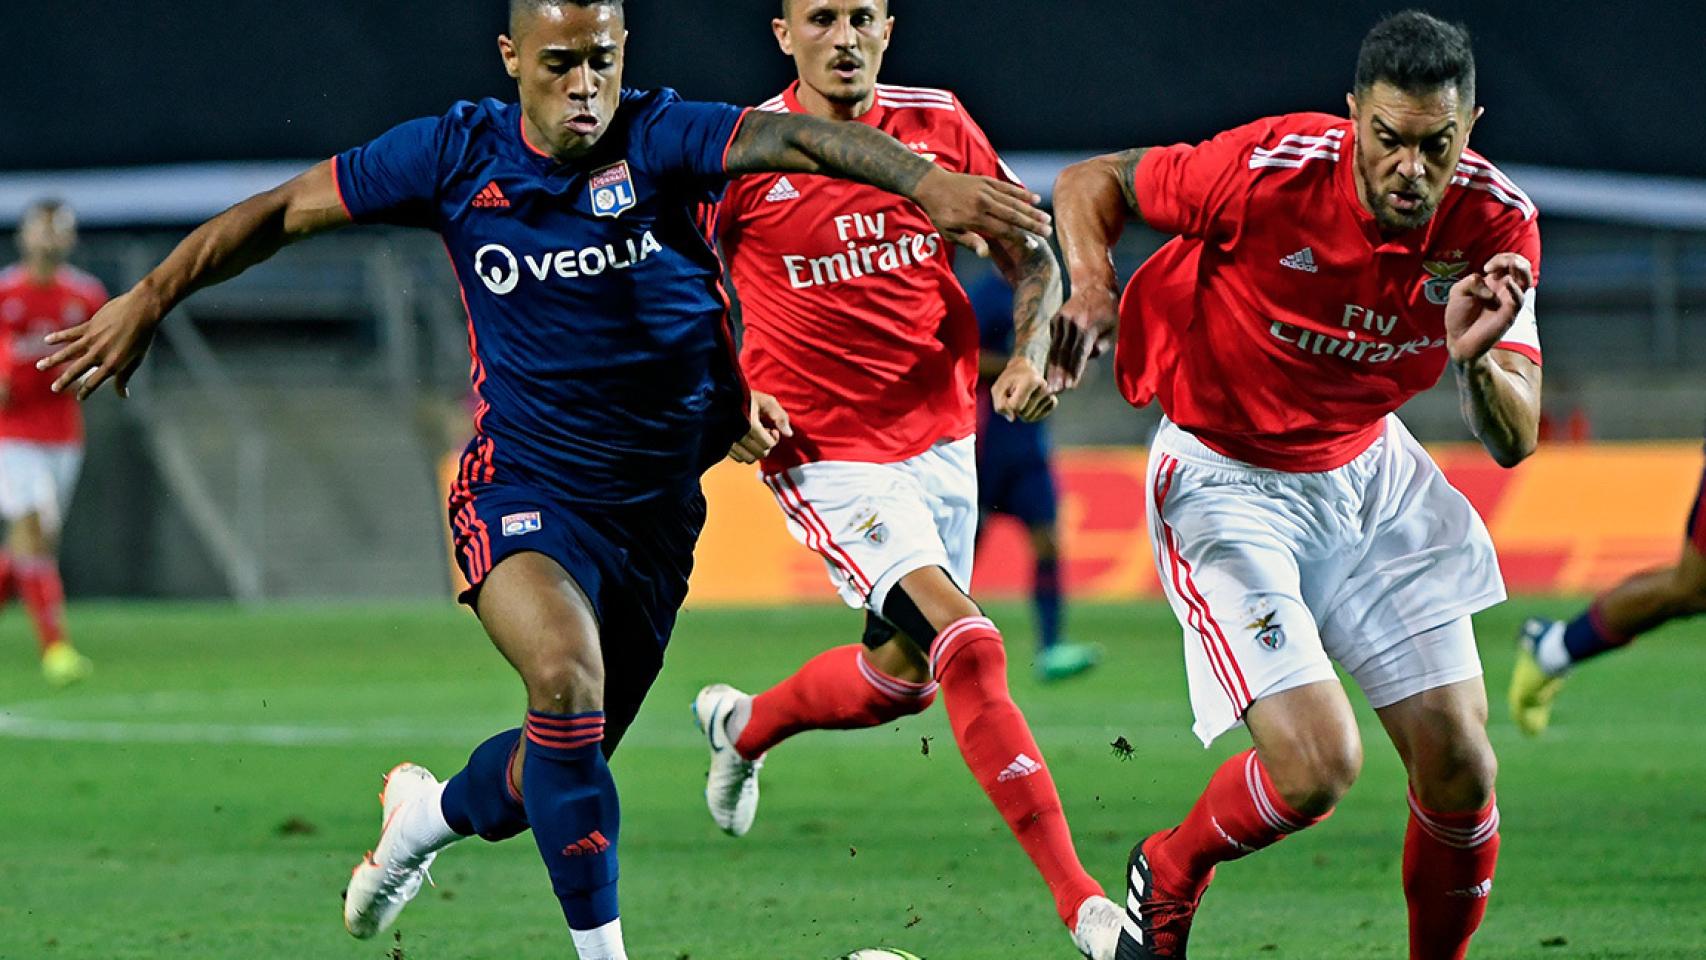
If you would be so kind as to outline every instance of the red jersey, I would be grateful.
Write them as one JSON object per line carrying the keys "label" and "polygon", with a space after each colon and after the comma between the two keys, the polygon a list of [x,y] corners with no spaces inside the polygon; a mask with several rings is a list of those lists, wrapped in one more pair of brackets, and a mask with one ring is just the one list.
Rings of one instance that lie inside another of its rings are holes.
{"label": "red jersey", "polygon": [[[939,441],[965,438],[975,430],[974,398],[979,337],[975,314],[952,269],[953,246],[914,203],[876,188],[823,176],[774,173],[741,177],[730,183],[718,213],[717,234],[736,289],[744,325],[742,366],[752,388],[777,396],[789,413],[795,436],[782,442],[763,463],[769,473],[817,460],[896,462],[922,453]],[[954,96],[946,91],[878,84],[873,107],[854,121],[876,127],[947,170],[1017,181]],[[805,112],[796,96],[797,83],[757,109],[775,112]]]}
{"label": "red jersey", "polygon": [[[1264,118],[1201,143],[1151,149],[1138,164],[1134,188],[1143,220],[1160,231],[1178,234],[1135,273],[1122,298],[1116,373],[1125,397],[1139,407],[1158,397],[1167,417],[1222,454],[1263,467],[1296,472],[1331,470],[1355,458],[1379,436],[1385,416],[1438,381],[1447,364],[1443,312],[1452,283],[1500,252],[1519,252],[1540,271],[1540,242],[1535,205],[1489,162],[1467,149],[1433,217],[1423,228],[1385,236],[1361,202],[1354,177],[1355,131],[1351,121],[1317,113]],[[1499,346],[1541,360],[1531,292],[1522,316]]]}
{"label": "red jersey", "polygon": [[84,433],[79,403],[71,393],[55,394],[49,389],[59,371],[38,371],[35,364],[54,351],[44,342],[47,334],[84,322],[108,300],[104,288],[94,277],[69,266],[61,267],[49,283],[38,283],[21,264],[0,272],[0,374],[7,387],[4,403],[0,403],[0,438],[53,444],[80,443]]}

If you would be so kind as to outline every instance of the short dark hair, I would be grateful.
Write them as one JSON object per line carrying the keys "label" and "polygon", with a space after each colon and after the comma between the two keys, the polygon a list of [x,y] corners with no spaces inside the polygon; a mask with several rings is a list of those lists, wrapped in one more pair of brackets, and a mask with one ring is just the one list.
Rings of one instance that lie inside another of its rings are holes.
{"label": "short dark hair", "polygon": [[1464,105],[1471,108],[1475,103],[1476,70],[1469,31],[1463,24],[1448,23],[1420,10],[1411,9],[1385,17],[1371,29],[1362,42],[1356,68],[1354,91],[1361,96],[1381,81],[1410,94],[1431,93],[1447,86],[1455,87]]}
{"label": "short dark hair", "polygon": [[570,5],[585,7],[604,5],[614,7],[618,13],[623,13],[623,0],[509,0],[509,20],[510,28],[513,32],[520,16],[526,13],[530,13],[547,8],[552,8]]}
{"label": "short dark hair", "polygon": [[45,196],[32,200],[25,209],[23,216],[28,217],[38,215],[45,215],[51,217],[57,214],[62,210],[67,209],[67,203],[62,199],[55,196]]}

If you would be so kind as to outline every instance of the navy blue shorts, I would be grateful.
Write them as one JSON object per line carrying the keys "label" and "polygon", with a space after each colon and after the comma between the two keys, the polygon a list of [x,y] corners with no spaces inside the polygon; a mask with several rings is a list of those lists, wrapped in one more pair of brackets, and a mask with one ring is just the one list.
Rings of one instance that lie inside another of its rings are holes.
{"label": "navy blue shorts", "polygon": [[1052,468],[1045,454],[1027,451],[1015,451],[1016,455],[984,449],[980,440],[978,471],[979,503],[981,511],[1010,515],[1033,527],[1054,524],[1057,514],[1057,491]]}
{"label": "navy blue shorts", "polygon": [[696,486],[690,494],[637,505],[605,507],[571,504],[539,488],[500,481],[459,486],[452,491],[449,508],[458,564],[471,586],[459,599],[477,610],[479,593],[485,577],[508,555],[534,551],[559,563],[590,600],[599,624],[605,671],[606,754],[611,753],[633,720],[662,665],[664,652],[687,591],[694,549],[707,515],[704,497]]}

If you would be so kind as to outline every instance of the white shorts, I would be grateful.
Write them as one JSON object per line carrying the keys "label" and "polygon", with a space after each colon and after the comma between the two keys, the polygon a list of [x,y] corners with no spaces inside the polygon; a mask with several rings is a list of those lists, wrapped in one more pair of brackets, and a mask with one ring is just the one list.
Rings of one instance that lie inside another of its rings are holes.
{"label": "white shorts", "polygon": [[792,536],[824,558],[832,584],[849,607],[864,607],[880,613],[889,591],[907,573],[940,565],[963,591],[970,588],[978,518],[975,437],[943,442],[907,460],[887,464],[846,461],[823,461],[804,464],[764,478],[783,510]]}
{"label": "white shorts", "polygon": [[11,522],[32,513],[37,515],[44,529],[54,533],[60,529],[79,473],[83,452],[82,444],[47,444],[20,440],[0,439],[0,516]]}
{"label": "white shorts", "polygon": [[1240,723],[1253,701],[1299,686],[1335,678],[1334,661],[1355,679],[1374,708],[1383,707],[1430,689],[1481,675],[1481,666],[1467,617],[1506,598],[1493,544],[1480,517],[1395,416],[1389,416],[1383,436],[1352,462],[1330,472],[1294,473],[1258,468],[1215,453],[1186,431],[1163,419],[1152,447],[1146,487],[1156,563],[1167,596],[1184,629],[1184,646],[1196,734],[1206,744]]}

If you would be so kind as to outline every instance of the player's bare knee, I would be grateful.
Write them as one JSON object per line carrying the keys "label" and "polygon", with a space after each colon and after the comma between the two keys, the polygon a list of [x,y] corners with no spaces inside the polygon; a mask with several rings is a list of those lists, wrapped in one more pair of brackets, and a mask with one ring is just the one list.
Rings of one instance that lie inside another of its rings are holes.
{"label": "player's bare knee", "polygon": [[963,619],[983,615],[982,610],[942,567],[932,566],[915,570],[905,576],[892,588],[884,602],[884,615],[917,642],[921,648],[927,648],[938,632]]}
{"label": "player's bare knee", "polygon": [[1706,570],[1685,564],[1674,571],[1669,586],[1668,604],[1674,616],[1690,616],[1706,613]]}
{"label": "player's bare knee", "polygon": [[1283,764],[1283,771],[1267,766],[1279,794],[1294,811],[1311,818],[1320,817],[1330,812],[1354,784],[1361,772],[1363,756],[1360,740],[1353,733],[1350,737],[1332,736],[1307,745],[1296,751]]}
{"label": "player's bare knee", "polygon": [[1420,802],[1429,809],[1444,812],[1475,810],[1484,806],[1494,795],[1498,766],[1496,755],[1483,730],[1478,727],[1419,752],[1412,773],[1412,786]]}
{"label": "player's bare knee", "polygon": [[574,714],[602,710],[604,679],[602,665],[596,657],[569,655],[559,657],[543,658],[539,662],[525,666],[521,672],[528,694],[530,709],[555,714]]}

